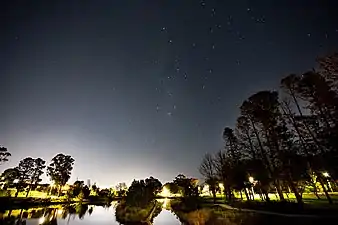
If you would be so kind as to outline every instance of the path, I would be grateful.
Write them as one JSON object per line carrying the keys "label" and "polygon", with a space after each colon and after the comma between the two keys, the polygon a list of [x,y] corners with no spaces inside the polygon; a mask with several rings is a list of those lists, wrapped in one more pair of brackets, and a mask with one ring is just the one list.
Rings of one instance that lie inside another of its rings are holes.
{"label": "path", "polygon": [[299,214],[289,214],[273,212],[260,210],[246,209],[236,208],[226,204],[217,204],[217,206],[219,206],[225,209],[230,210],[237,210],[243,212],[251,212],[263,214],[273,215],[277,216],[292,217],[300,217],[311,218],[328,217],[337,218],[337,216],[323,216],[317,215]]}

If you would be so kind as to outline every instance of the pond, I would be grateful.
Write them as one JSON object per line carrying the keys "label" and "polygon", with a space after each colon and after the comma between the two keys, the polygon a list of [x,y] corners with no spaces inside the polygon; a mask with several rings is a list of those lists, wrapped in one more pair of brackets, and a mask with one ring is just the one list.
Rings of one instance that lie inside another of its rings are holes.
{"label": "pond", "polygon": [[[9,225],[80,225],[103,224],[116,225],[121,223],[117,222],[115,216],[115,209],[118,202],[112,202],[111,206],[82,205],[78,204],[68,205],[56,205],[48,207],[38,207],[26,209],[17,209],[7,210],[0,212],[0,224]],[[318,224],[319,221],[325,223],[323,218],[289,217],[240,212],[231,210],[225,211],[218,211],[213,209],[212,218],[209,213],[206,217],[204,209],[203,209],[198,212],[194,212],[190,214],[179,214],[181,218],[188,218],[192,224],[204,224],[197,221],[208,217],[209,222],[205,224],[219,225],[258,225],[272,224],[276,225],[295,224]],[[153,219],[153,225],[178,225],[182,224],[179,218],[170,208],[170,201],[162,201],[163,205],[162,210]]]}

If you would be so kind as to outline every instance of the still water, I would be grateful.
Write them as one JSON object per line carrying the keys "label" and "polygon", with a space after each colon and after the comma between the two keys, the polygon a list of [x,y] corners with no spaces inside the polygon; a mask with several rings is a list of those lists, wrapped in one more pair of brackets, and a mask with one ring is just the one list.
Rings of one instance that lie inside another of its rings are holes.
{"label": "still water", "polygon": [[[79,205],[66,206],[58,205],[43,208],[41,207],[25,209],[16,209],[0,212],[0,224],[13,225],[21,224],[24,225],[76,225],[108,224],[111,225],[115,225],[121,224],[115,220],[115,209],[118,202],[112,202],[111,206]],[[164,203],[162,211],[154,218],[153,223],[155,225],[180,225],[181,223],[175,214],[166,208]],[[21,218],[21,223],[19,223],[19,218]]]}
{"label": "still water", "polygon": [[[105,224],[113,225],[122,224],[116,221],[115,212],[118,202],[112,202],[111,206],[79,205],[81,204],[67,205],[58,205],[42,208],[16,209],[0,211],[0,225],[80,225]],[[222,225],[268,225],[272,224],[276,225],[297,224],[316,224],[320,223],[325,224],[329,221],[323,218],[289,217],[266,215],[252,213],[238,212],[232,210],[224,211],[220,211],[214,210],[212,219],[209,217],[207,223],[197,222],[203,218],[203,208],[200,212],[183,215],[183,217],[191,219],[189,224]],[[164,200],[162,210],[156,214],[152,222],[153,225],[178,225],[182,224],[175,213],[170,209],[170,201]]]}

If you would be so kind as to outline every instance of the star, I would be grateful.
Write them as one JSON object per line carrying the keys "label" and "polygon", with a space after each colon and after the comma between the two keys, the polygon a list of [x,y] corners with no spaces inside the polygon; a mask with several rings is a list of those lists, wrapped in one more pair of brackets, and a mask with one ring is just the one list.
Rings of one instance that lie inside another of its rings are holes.
{"label": "star", "polygon": [[173,43],[171,42],[173,42],[170,38],[168,42],[171,44]]}

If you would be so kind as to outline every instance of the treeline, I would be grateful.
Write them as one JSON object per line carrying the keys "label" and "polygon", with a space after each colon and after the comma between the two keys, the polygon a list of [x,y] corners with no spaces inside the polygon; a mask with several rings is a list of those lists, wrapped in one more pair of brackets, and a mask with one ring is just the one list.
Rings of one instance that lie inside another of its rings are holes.
{"label": "treeline", "polygon": [[[42,158],[35,158],[27,157],[19,162],[19,165],[13,168],[6,169],[1,175],[2,181],[6,183],[3,188],[5,190],[9,187],[16,187],[16,192],[15,197],[17,197],[20,192],[26,190],[26,198],[34,186],[35,187],[41,180],[41,175],[45,173],[46,163]],[[70,178],[74,163],[74,159],[69,155],[65,155],[61,153],[52,158],[51,162],[47,168],[47,176],[49,176],[54,185],[58,187],[58,196],[61,192],[61,189],[67,182]],[[8,153],[7,148],[4,152]]]}
{"label": "treeline", "polygon": [[270,201],[268,193],[276,192],[280,200],[284,200],[284,193],[290,190],[294,193],[298,203],[303,204],[302,193],[309,187],[319,199],[318,190],[323,191],[328,201],[332,203],[329,192],[337,188],[336,182],[338,174],[338,66],[338,53],[317,59],[318,68],[301,74],[291,74],[282,79],[280,83],[281,90],[277,91],[265,90],[257,92],[244,101],[240,107],[240,113],[235,128],[226,127],[223,133],[224,149],[213,155],[206,154],[201,164],[200,169],[215,198],[219,182],[223,183],[225,196],[230,202],[233,198],[233,191],[243,191],[248,199],[253,199],[254,195],[250,191],[253,184],[264,201]]}

